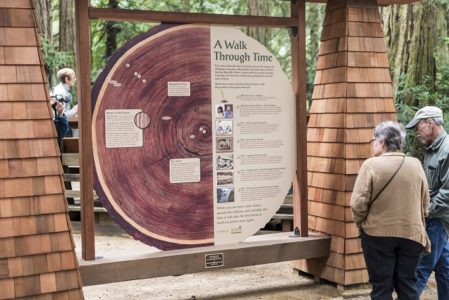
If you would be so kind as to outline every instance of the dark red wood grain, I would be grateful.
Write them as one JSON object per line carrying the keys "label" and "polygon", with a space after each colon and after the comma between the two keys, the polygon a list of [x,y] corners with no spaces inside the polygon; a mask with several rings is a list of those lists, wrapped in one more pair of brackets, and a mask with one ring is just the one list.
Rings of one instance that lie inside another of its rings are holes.
{"label": "dark red wood grain", "polygon": [[[92,100],[94,111],[93,126],[96,136],[94,151],[96,175],[95,188],[103,204],[115,220],[137,239],[161,249],[171,249],[205,245],[213,242],[214,230],[213,221],[212,144],[211,119],[211,91],[210,38],[209,27],[197,25],[177,26],[161,25],[130,41],[113,56],[95,84],[92,94]],[[150,117],[150,125],[144,129],[144,146],[136,148],[106,148],[105,133],[105,113],[106,109],[140,109]],[[171,184],[169,178],[169,159],[200,158],[201,168],[201,181],[196,183]],[[168,97],[166,84],[170,81],[190,81],[191,96],[183,97]],[[139,227],[143,228],[152,234],[145,234]],[[107,78],[114,80],[117,84],[112,84]],[[103,178],[103,185],[99,182],[98,178]],[[139,47],[132,48],[140,42]],[[125,57],[123,61],[118,60]]]}

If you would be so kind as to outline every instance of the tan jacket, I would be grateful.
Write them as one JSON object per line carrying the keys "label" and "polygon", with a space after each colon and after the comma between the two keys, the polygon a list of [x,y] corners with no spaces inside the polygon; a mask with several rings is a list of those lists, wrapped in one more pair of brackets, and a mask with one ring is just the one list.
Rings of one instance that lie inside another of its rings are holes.
{"label": "tan jacket", "polygon": [[371,199],[373,199],[388,181],[402,162],[404,154],[397,152],[389,152],[377,157],[367,159],[362,165],[355,184],[350,204],[355,222],[367,234],[372,236],[397,237],[413,240],[423,245],[426,251],[430,250],[430,244],[426,234],[424,217],[427,213],[430,198],[427,181],[420,160],[407,156],[401,168],[394,178],[378,197],[371,205]]}

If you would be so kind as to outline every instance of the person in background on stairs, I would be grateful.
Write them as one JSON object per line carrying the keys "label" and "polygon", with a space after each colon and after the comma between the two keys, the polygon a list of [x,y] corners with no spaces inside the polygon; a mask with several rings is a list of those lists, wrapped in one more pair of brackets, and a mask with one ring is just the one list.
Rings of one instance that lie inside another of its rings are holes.
{"label": "person in background on stairs", "polygon": [[68,134],[69,130],[69,125],[67,117],[73,116],[77,115],[78,111],[78,106],[76,105],[72,108],[70,108],[71,103],[72,99],[71,89],[75,84],[76,80],[75,73],[72,69],[68,68],[63,68],[57,72],[57,77],[60,81],[59,84],[52,88],[50,95],[50,103],[53,109],[54,115],[54,121],[57,134],[58,138],[58,143],[62,152],[62,139]]}
{"label": "person in background on stairs", "polygon": [[415,300],[419,298],[418,287],[415,273],[422,251],[430,251],[430,244],[425,229],[424,216],[427,210],[429,199],[428,186],[424,171],[419,160],[411,157],[406,157],[402,151],[405,143],[406,132],[403,125],[392,121],[387,121],[376,125],[371,142],[373,157],[366,160],[362,165],[356,180],[350,204],[355,222],[359,229],[363,252],[368,272],[370,283],[372,284],[371,299],[376,300],[392,299],[392,294],[395,289],[399,299]]}

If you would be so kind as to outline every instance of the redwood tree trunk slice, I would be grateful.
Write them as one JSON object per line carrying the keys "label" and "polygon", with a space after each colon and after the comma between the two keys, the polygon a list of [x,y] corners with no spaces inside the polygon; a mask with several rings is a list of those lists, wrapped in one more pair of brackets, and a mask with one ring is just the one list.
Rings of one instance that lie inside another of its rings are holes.
{"label": "redwood tree trunk slice", "polygon": [[[96,180],[95,188],[103,204],[113,218],[135,238],[164,250],[213,244],[214,230],[212,158],[211,105],[211,81],[210,38],[209,27],[201,25],[181,26],[161,25],[130,41],[115,53],[96,82],[92,92],[93,114],[93,139]],[[136,126],[143,128],[143,147],[106,148],[105,117],[106,110],[139,109],[143,112],[135,117]],[[170,184],[170,159],[200,158],[201,180],[196,182]],[[167,82],[190,82],[190,96],[168,96]]]}

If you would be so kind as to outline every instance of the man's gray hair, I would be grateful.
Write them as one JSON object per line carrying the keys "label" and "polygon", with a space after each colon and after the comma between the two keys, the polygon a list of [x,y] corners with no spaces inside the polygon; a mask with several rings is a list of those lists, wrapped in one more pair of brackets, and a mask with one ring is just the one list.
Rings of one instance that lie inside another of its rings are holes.
{"label": "man's gray hair", "polygon": [[431,118],[434,120],[435,124],[439,126],[443,126],[444,124],[444,119],[440,117],[434,117],[436,118]]}
{"label": "man's gray hair", "polygon": [[405,128],[402,124],[392,121],[386,121],[379,124],[375,127],[374,134],[375,138],[383,141],[386,148],[386,152],[392,152],[399,151],[403,150],[404,144],[405,146],[406,132]]}

